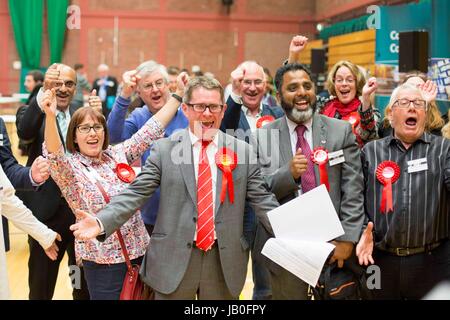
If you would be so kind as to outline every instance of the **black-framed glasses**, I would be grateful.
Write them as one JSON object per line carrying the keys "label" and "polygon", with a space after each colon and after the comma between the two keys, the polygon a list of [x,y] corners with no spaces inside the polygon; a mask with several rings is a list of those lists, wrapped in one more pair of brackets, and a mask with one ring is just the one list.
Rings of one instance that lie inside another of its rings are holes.
{"label": "black-framed glasses", "polygon": [[97,133],[103,132],[104,130],[104,129],[103,125],[99,124],[96,124],[92,126],[88,125],[81,125],[77,126],[78,131],[83,134],[88,134],[91,130],[92,129]]}
{"label": "black-framed glasses", "polygon": [[426,107],[427,105],[425,100],[419,99],[409,100],[411,99],[402,98],[404,99],[400,99],[394,102],[394,105],[396,105],[400,108],[405,108],[403,109],[409,108],[412,102],[412,104],[415,109],[426,109]]}
{"label": "black-framed glasses", "polygon": [[196,104],[186,103],[186,104],[194,109],[194,111],[199,112],[203,112],[208,108],[211,113],[219,113],[222,111],[223,107],[223,105],[221,104],[208,104],[210,105],[204,104]]}

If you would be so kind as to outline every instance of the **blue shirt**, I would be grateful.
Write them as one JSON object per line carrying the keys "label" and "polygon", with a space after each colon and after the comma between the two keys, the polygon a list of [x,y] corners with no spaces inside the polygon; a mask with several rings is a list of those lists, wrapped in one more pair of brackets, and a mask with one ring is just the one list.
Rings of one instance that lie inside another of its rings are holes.
{"label": "blue shirt", "polygon": [[[110,141],[112,143],[118,143],[130,138],[135,133],[153,116],[149,109],[146,105],[133,111],[125,121],[126,113],[131,100],[119,96],[116,100],[107,121]],[[141,209],[141,213],[144,223],[146,224],[155,225],[157,214],[159,207],[159,203],[160,189],[158,188]],[[165,130],[164,137],[168,137],[177,130],[188,128],[188,121],[181,109],[179,108],[173,119],[167,126]],[[141,158],[141,165],[144,166],[146,160],[150,154],[150,149],[145,152]]]}

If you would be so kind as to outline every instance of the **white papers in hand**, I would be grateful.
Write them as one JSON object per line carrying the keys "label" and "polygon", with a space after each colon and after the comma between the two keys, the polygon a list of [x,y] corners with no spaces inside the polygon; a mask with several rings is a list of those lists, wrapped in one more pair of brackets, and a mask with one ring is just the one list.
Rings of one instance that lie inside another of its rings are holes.
{"label": "white papers in hand", "polygon": [[275,237],[267,241],[261,253],[312,286],[316,285],[326,259],[334,247],[329,241],[345,233],[324,184],[269,212],[268,216],[274,232]]}

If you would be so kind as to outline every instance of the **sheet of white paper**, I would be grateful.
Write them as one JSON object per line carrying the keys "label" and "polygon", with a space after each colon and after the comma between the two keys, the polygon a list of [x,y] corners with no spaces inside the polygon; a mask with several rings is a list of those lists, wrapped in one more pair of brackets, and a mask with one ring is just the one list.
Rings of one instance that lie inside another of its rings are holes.
{"label": "sheet of white paper", "polygon": [[335,246],[326,242],[321,242],[299,241],[284,239],[271,238],[266,243],[261,253],[279,265],[312,286],[316,286],[323,266],[328,256]]}
{"label": "sheet of white paper", "polygon": [[339,219],[325,186],[322,185],[314,189],[269,212],[268,216],[276,238],[269,239],[261,252],[270,259],[312,286],[316,285],[325,261],[335,246],[327,242],[338,237],[344,233]]}
{"label": "sheet of white paper", "polygon": [[292,200],[269,212],[268,216],[276,238],[289,239],[307,241],[329,241],[345,233],[344,232],[325,185],[320,186]]}

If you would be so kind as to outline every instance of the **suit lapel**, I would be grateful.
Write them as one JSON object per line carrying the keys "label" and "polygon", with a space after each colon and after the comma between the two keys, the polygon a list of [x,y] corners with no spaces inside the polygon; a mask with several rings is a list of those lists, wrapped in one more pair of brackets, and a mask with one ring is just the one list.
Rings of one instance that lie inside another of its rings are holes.
{"label": "suit lapel", "polygon": [[197,208],[197,184],[195,178],[194,164],[191,139],[190,139],[188,129],[185,129],[178,139],[178,143],[182,144],[181,153],[181,158],[185,160],[183,162],[180,166],[183,179],[190,196],[194,204],[195,208]]}
{"label": "suit lapel", "polygon": [[239,122],[239,128],[240,128],[246,131],[251,129],[250,128],[250,127],[246,117],[243,111],[241,109],[241,114]]}
{"label": "suit lapel", "polygon": [[[325,125],[321,118],[320,114],[315,113],[313,119],[312,129],[313,139],[313,149],[319,146],[326,148],[327,138],[327,131],[325,127]],[[320,177],[318,165],[314,165],[315,176],[316,180],[317,187],[320,183]]]}
{"label": "suit lapel", "polygon": [[[280,122],[280,138],[279,142],[281,142],[280,145],[281,164],[285,164],[289,162],[293,157],[291,143],[291,139],[289,131],[289,128],[287,124],[287,119],[288,118],[284,117],[283,118]],[[289,143],[284,143],[287,142]]]}

